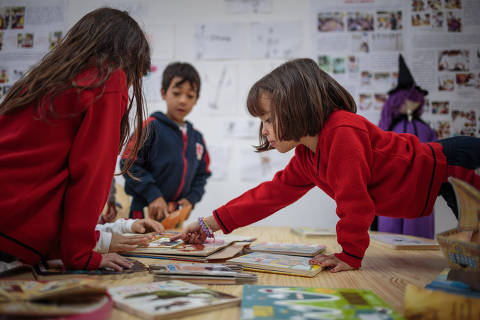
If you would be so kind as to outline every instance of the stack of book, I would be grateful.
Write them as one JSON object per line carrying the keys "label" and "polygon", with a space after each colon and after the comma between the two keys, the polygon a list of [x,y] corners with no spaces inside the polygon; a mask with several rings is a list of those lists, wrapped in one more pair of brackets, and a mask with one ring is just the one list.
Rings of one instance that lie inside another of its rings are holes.
{"label": "stack of book", "polygon": [[313,277],[321,271],[323,267],[316,265],[311,265],[309,262],[312,257],[325,251],[326,247],[322,245],[289,244],[279,243],[266,243],[252,244],[247,250],[251,253],[228,260],[227,263],[243,266],[247,270],[268,272],[273,273],[302,276],[309,277]]}
{"label": "stack of book", "polygon": [[257,282],[257,274],[244,273],[242,267],[237,265],[215,264],[207,264],[197,263],[193,264],[185,263],[181,263],[177,264],[150,264],[150,271],[154,276],[154,281],[179,280],[187,281],[192,283],[205,284],[244,284]]}

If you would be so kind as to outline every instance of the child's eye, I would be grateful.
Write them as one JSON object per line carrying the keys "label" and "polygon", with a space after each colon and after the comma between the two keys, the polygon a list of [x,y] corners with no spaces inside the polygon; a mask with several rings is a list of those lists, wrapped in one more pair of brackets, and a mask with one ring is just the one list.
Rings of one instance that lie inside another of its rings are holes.
{"label": "child's eye", "polygon": [[195,97],[196,96],[190,95],[186,96],[190,99],[194,99]]}
{"label": "child's eye", "polygon": [[179,96],[181,94],[178,92],[173,92],[171,93],[175,96]]}

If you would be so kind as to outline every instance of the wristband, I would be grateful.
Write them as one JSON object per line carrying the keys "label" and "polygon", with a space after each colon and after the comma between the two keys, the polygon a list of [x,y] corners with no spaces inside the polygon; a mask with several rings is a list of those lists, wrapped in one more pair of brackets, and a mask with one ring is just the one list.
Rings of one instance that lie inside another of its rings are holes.
{"label": "wristband", "polygon": [[199,217],[198,220],[200,226],[202,230],[207,236],[208,238],[212,238],[215,239],[215,237],[212,230],[203,217]]}

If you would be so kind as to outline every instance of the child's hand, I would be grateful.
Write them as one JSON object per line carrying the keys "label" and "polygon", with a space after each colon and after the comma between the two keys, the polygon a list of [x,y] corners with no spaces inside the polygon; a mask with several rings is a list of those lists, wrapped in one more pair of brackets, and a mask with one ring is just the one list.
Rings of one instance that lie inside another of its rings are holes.
{"label": "child's hand", "polygon": [[134,250],[139,246],[147,246],[152,237],[151,235],[139,235],[127,236],[116,233],[112,233],[111,244],[110,242],[109,252],[129,251]]}
{"label": "child's hand", "polygon": [[179,206],[184,207],[193,207],[192,203],[187,199],[185,198],[183,198],[177,201],[177,202]]}
{"label": "child's hand", "polygon": [[320,265],[326,268],[329,268],[331,272],[335,272],[352,270],[356,269],[346,263],[337,258],[335,255],[331,254],[331,255],[320,254],[318,255],[317,255],[309,261],[311,265],[312,264]]}
{"label": "child's hand", "polygon": [[182,230],[184,231],[180,234],[170,238],[170,242],[181,238],[185,243],[195,244],[199,244],[204,243],[206,238],[207,238],[206,234],[202,230],[198,221],[194,221]]}
{"label": "child's hand", "polygon": [[163,220],[168,214],[169,213],[168,206],[166,202],[163,197],[158,197],[158,198],[151,202],[148,207],[149,211],[149,217],[153,219],[159,221]]}
{"label": "child's hand", "polygon": [[131,225],[132,232],[136,233],[155,232],[160,233],[164,231],[164,228],[162,224],[157,221],[150,219],[138,219]]}
{"label": "child's hand", "polygon": [[102,259],[100,263],[99,268],[108,268],[112,269],[116,271],[122,271],[124,267],[128,269],[132,267],[132,264],[125,258],[115,253],[108,253],[106,254],[102,254]]}

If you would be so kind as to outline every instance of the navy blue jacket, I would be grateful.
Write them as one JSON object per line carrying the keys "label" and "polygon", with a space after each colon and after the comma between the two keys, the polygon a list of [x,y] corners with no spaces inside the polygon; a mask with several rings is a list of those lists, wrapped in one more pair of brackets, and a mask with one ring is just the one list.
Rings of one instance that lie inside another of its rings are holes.
{"label": "navy blue jacket", "polygon": [[[211,175],[209,168],[209,156],[201,133],[193,128],[192,124],[187,121],[187,135],[183,134],[178,125],[161,112],[155,112],[144,122],[144,127],[148,127],[148,135],[145,145],[140,149],[135,162],[130,171],[139,181],[133,179],[125,173],[125,192],[133,197],[131,211],[140,211],[158,197],[163,196],[166,202],[176,201],[182,198],[188,199],[193,205],[199,201],[203,195],[207,178]],[[120,162],[122,168],[131,144],[129,142]]]}

